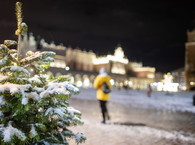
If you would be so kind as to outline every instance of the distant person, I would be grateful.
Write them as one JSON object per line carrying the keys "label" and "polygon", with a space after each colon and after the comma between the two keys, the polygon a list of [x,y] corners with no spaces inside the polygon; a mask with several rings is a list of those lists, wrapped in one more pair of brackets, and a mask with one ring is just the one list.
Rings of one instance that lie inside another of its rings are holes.
{"label": "distant person", "polygon": [[150,84],[148,84],[147,87],[146,92],[148,97],[151,97],[152,89]]}
{"label": "distant person", "polygon": [[96,96],[99,101],[102,114],[102,119],[103,117],[102,123],[106,124],[106,120],[109,120],[110,118],[107,107],[107,102],[108,102],[110,98],[111,86],[110,81],[110,77],[107,73],[106,69],[105,68],[101,68],[98,76],[95,78],[94,83],[94,88],[96,88],[97,89]]}

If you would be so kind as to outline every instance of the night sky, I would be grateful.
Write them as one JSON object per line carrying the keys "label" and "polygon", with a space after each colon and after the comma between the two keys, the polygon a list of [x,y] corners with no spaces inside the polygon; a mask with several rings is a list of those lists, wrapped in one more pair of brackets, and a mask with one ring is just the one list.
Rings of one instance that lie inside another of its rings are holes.
{"label": "night sky", "polygon": [[[111,53],[112,55],[117,44],[121,44],[127,58],[131,61],[143,62],[144,66],[149,66],[156,67],[158,72],[166,72],[174,70],[179,68],[184,67],[185,45],[187,38],[186,34],[187,30],[193,28],[193,19],[195,19],[195,1],[183,0],[124,0],[23,0],[23,21],[26,22],[29,27],[29,32],[33,32],[34,36],[40,35],[43,38],[49,43],[53,41],[57,44],[63,43],[66,46],[70,46],[74,48],[78,47],[83,50],[93,50],[96,54],[101,55]],[[0,39],[1,43],[6,39],[16,39],[18,38],[14,35],[16,27],[15,6],[15,0],[0,0],[1,4],[0,13]]]}

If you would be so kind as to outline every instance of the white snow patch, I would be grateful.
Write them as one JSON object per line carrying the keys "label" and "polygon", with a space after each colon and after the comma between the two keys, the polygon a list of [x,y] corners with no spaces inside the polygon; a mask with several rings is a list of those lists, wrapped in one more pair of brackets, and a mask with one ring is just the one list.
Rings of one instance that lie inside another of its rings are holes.
{"label": "white snow patch", "polygon": [[[33,87],[29,84],[25,85],[14,84],[10,83],[6,83],[2,85],[0,85],[0,92],[3,93],[7,91],[11,93],[12,94],[21,93],[22,97],[22,102],[20,102],[24,105],[26,105],[28,102],[27,93],[24,92],[26,91],[31,87]],[[4,102],[1,98],[0,100],[0,104],[2,104]]]}
{"label": "white snow patch", "polygon": [[80,111],[75,109],[72,107],[67,107],[67,109],[68,113],[72,116],[74,116],[75,112],[77,114],[81,114],[81,112]]}
{"label": "white snow patch", "polygon": [[37,75],[36,75],[31,78],[28,79],[32,82],[41,83],[40,77]]}
{"label": "white snow patch", "polygon": [[8,60],[8,56],[5,56],[4,58],[0,60],[0,66],[4,65]]}
{"label": "white snow patch", "polygon": [[54,58],[50,57],[48,57],[42,60],[49,61],[54,61]]}
{"label": "white snow patch", "polygon": [[7,66],[2,68],[1,67],[1,72],[6,71],[8,69],[12,71],[21,72],[22,72],[27,75],[29,76],[31,74],[28,72],[29,71],[21,67],[17,66]]}
{"label": "white snow patch", "polygon": [[36,130],[35,129],[34,125],[31,125],[30,136],[32,138],[36,136],[37,134]]}
{"label": "white snow patch", "polygon": [[25,134],[21,131],[16,128],[12,127],[12,126],[10,123],[9,126],[4,128],[0,128],[3,130],[3,138],[4,142],[10,142],[13,136],[17,136],[20,140],[24,141],[26,138]]}
{"label": "white snow patch", "polygon": [[0,117],[4,116],[3,115],[2,111],[0,111]]}
{"label": "white snow patch", "polygon": [[40,93],[44,91],[44,89],[39,87],[34,87],[34,90],[38,93]]}
{"label": "white snow patch", "polygon": [[23,85],[8,83],[4,83],[6,84],[0,85],[0,92],[3,93],[6,91],[8,91],[12,94],[19,93],[20,92],[24,92],[33,86],[29,85],[31,84]]}
{"label": "white snow patch", "polygon": [[38,101],[40,98],[39,94],[36,93],[38,92],[31,92],[27,94],[27,98],[32,99]]}
{"label": "white snow patch", "polygon": [[22,103],[20,103],[24,105],[28,104],[28,98],[25,96],[23,96],[22,99]]}
{"label": "white snow patch", "polygon": [[69,96],[69,94],[70,96],[72,92],[74,93],[78,93],[79,91],[79,89],[68,82],[64,82],[58,83],[50,82],[48,85],[47,89],[40,94],[41,98],[43,98],[53,94],[57,94],[61,95],[60,94]]}
{"label": "white snow patch", "polygon": [[53,108],[51,107],[47,109],[45,113],[45,116],[50,115],[58,114],[59,116],[63,117],[65,114],[66,108],[62,107],[56,108]]}
{"label": "white snow patch", "polygon": [[5,99],[4,101],[3,96],[0,96],[0,106],[6,105],[5,104]]}

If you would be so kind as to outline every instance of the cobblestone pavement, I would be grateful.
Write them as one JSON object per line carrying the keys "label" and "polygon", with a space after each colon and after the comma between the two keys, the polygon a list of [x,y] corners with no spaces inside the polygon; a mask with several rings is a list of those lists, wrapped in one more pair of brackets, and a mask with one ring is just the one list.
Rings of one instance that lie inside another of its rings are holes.
{"label": "cobblestone pavement", "polygon": [[[108,107],[111,116],[111,120],[105,124],[101,124],[101,117],[99,105],[97,101],[82,100],[74,98],[70,100],[70,105],[82,112],[82,118],[85,122],[83,126],[72,127],[71,129],[75,132],[81,132],[88,138],[84,144],[85,145],[195,145],[195,138],[194,131],[189,132],[185,132],[185,128],[178,128],[173,125],[175,123],[164,123],[159,121],[159,123],[154,122],[150,119],[153,117],[150,112],[146,114],[147,110],[141,110],[133,108],[127,108],[124,106],[119,104],[109,103]],[[72,139],[69,145],[77,145]],[[161,113],[162,118],[166,118]]]}

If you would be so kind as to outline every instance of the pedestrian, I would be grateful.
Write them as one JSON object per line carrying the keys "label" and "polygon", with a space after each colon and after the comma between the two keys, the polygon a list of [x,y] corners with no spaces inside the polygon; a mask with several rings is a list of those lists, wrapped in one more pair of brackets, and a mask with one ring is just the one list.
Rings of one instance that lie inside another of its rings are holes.
{"label": "pedestrian", "polygon": [[94,81],[94,88],[98,89],[97,90],[96,95],[96,97],[99,101],[102,114],[102,119],[103,117],[102,123],[106,124],[106,120],[109,120],[110,118],[107,107],[107,102],[109,101],[110,97],[111,88],[110,79],[111,79],[109,75],[107,73],[106,68],[101,68],[99,72],[99,75],[97,75]]}
{"label": "pedestrian", "polygon": [[147,87],[146,92],[148,97],[151,97],[152,89],[150,84],[148,84]]}

